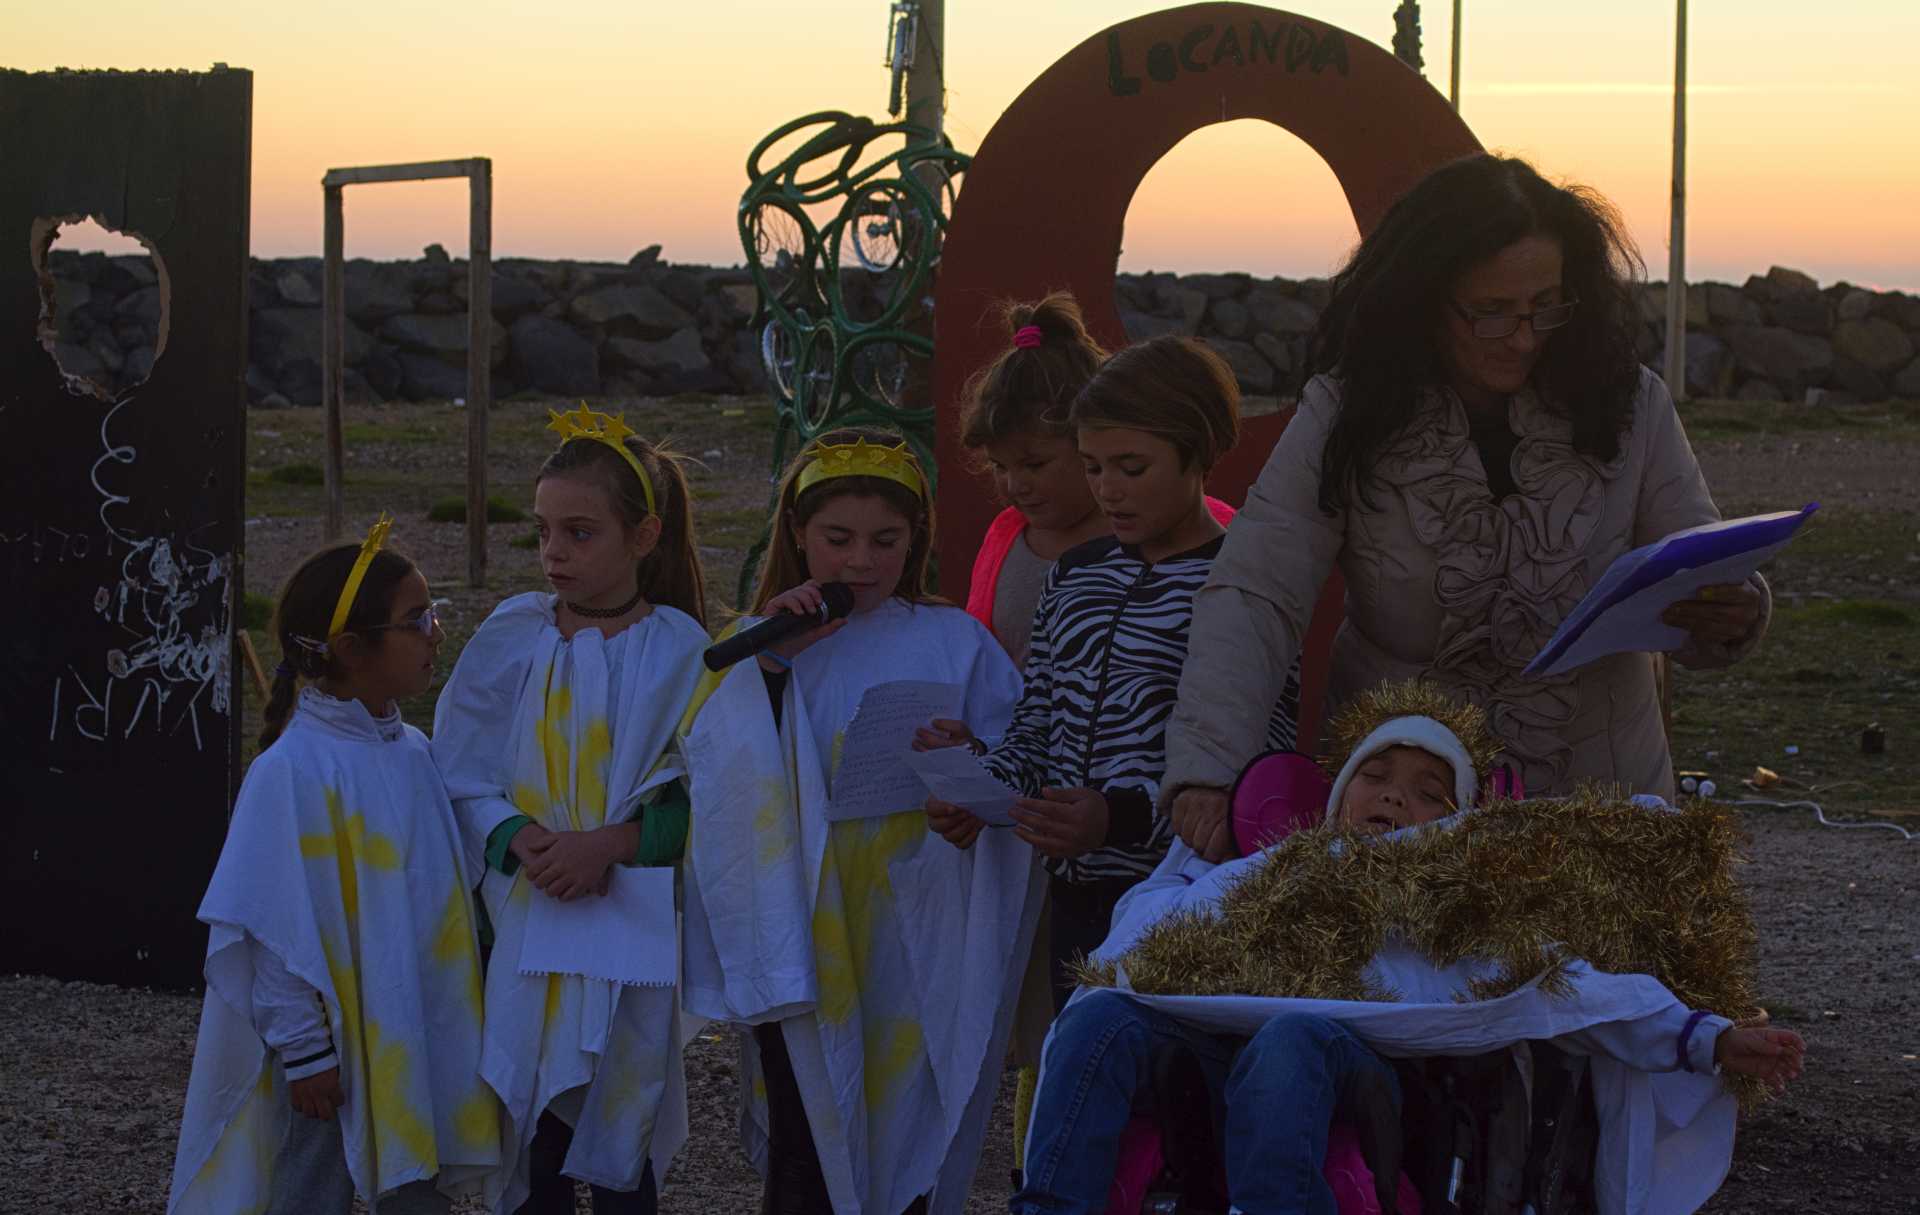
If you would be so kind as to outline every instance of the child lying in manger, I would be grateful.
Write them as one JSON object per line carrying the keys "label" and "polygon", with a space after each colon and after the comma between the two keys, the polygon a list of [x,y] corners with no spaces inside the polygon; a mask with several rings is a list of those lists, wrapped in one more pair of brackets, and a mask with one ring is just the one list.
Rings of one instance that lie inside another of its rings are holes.
{"label": "child lying in manger", "polygon": [[1594,789],[1563,800],[1478,803],[1479,773],[1490,770],[1498,750],[1481,714],[1422,684],[1386,686],[1349,709],[1336,724],[1338,763],[1325,824],[1238,859],[1210,866],[1177,841],[1165,862],[1116,908],[1113,931],[1085,968],[1086,983],[1047,1040],[1016,1213],[1103,1211],[1123,1132],[1158,1051],[1173,1044],[1192,1052],[1208,1080],[1222,1134],[1227,1189],[1236,1211],[1333,1212],[1336,1203],[1322,1167],[1335,1114],[1356,1120],[1382,1210],[1396,1209],[1400,1086],[1390,1059],[1481,1054],[1540,1039],[1589,1058],[1599,1124],[1593,1199],[1601,1212],[1691,1212],[1719,1187],[1730,1158],[1736,1107],[1800,1075],[1804,1045],[1796,1033],[1767,1027],[1751,995],[1752,919],[1732,873],[1735,828],[1726,813],[1701,803],[1679,810]]}

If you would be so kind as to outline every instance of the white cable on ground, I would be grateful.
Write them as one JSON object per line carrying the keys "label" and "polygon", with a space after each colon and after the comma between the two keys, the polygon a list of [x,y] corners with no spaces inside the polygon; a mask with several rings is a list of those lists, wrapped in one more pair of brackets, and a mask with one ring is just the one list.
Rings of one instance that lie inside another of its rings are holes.
{"label": "white cable on ground", "polygon": [[1911,842],[1915,837],[1915,833],[1896,824],[1878,821],[1839,822],[1828,819],[1818,803],[1802,800],[1785,802],[1768,799],[1750,799],[1729,800],[1725,804],[1736,807],[1763,807],[1781,809],[1811,809],[1819,823],[1824,826],[1842,829],[1886,829],[1900,834],[1904,840]]}

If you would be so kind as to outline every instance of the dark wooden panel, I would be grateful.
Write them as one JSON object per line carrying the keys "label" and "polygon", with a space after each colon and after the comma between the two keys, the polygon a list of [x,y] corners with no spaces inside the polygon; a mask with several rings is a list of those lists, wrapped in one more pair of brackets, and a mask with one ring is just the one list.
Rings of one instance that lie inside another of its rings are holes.
{"label": "dark wooden panel", "polygon": [[[206,936],[193,915],[217,856],[238,775],[237,673],[232,626],[241,580],[251,73],[219,68],[209,73],[0,73],[0,423],[0,815],[6,842],[0,853],[0,970],[173,987],[198,983]],[[150,378],[110,401],[71,388],[35,334],[42,296],[28,248],[35,221],[76,214],[143,238],[155,254],[168,300],[165,340]]]}

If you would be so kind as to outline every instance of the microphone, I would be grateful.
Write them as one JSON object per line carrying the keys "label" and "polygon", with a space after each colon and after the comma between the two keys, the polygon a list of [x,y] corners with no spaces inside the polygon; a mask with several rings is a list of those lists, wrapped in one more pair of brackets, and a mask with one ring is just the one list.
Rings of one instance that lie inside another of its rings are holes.
{"label": "microphone", "polygon": [[745,658],[755,655],[790,636],[807,632],[847,616],[854,606],[854,592],[842,582],[828,582],[820,585],[823,602],[819,611],[810,614],[778,613],[705,649],[703,660],[708,670],[719,671]]}

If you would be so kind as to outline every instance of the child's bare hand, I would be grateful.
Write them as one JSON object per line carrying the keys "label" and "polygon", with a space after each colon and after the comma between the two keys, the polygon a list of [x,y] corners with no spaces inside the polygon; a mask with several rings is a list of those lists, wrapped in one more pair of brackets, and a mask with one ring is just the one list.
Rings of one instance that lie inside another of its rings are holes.
{"label": "child's bare hand", "polygon": [[1110,821],[1110,807],[1101,792],[1088,788],[1049,788],[1042,789],[1041,799],[1019,798],[1010,814],[1016,822],[1015,834],[1044,855],[1058,859],[1069,859],[1083,855],[1102,846],[1106,842]]}
{"label": "child's bare hand", "polygon": [[1777,1093],[1782,1092],[1788,1082],[1802,1075],[1805,1046],[1803,1039],[1791,1030],[1755,1026],[1732,1028],[1722,1032],[1715,1043],[1715,1060],[1723,1070],[1736,1074],[1756,1077],[1764,1081]]}
{"label": "child's bare hand", "polygon": [[529,880],[539,889],[550,896],[566,901],[604,890],[609,869],[619,858],[612,843],[612,833],[603,830],[555,832],[550,843],[525,864],[524,870]]}
{"label": "child's bare hand", "polygon": [[[809,616],[817,619],[824,607],[824,599],[818,581],[809,580],[775,597],[767,604],[764,614],[769,617],[781,613]],[[807,648],[844,627],[846,621],[844,617],[817,628],[788,638],[767,648],[771,652],[790,661]]]}
{"label": "child's bare hand", "polygon": [[959,849],[965,850],[972,846],[985,826],[984,822],[966,810],[937,798],[929,797],[924,806],[931,830]]}
{"label": "child's bare hand", "polygon": [[340,1072],[337,1066],[304,1078],[289,1082],[290,1104],[295,1111],[309,1118],[324,1121],[332,1120],[336,1110],[346,1104],[340,1081]]}
{"label": "child's bare hand", "polygon": [[964,745],[978,753],[982,748],[969,726],[963,721],[952,719],[934,719],[929,725],[917,728],[912,746],[915,751],[926,751]]}
{"label": "child's bare hand", "polygon": [[515,832],[508,846],[508,851],[517,858],[522,866],[529,864],[534,858],[551,846],[557,835],[537,822],[530,822]]}

